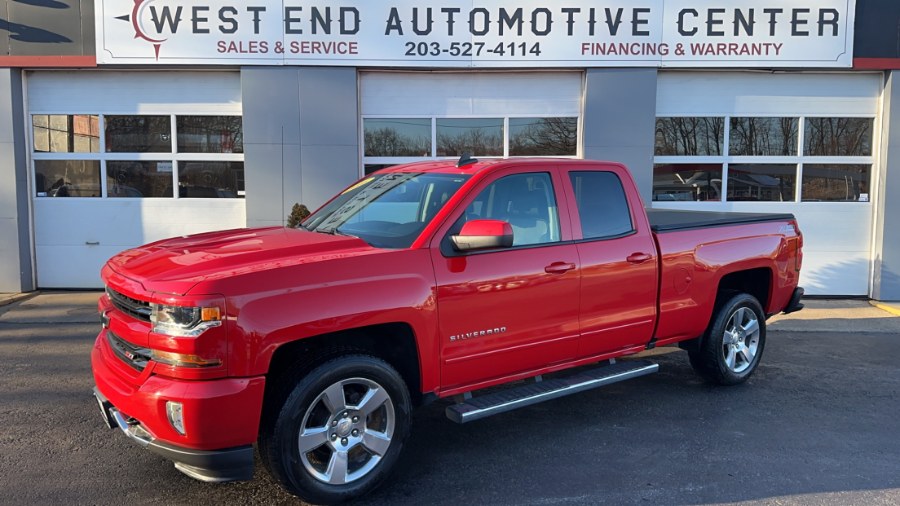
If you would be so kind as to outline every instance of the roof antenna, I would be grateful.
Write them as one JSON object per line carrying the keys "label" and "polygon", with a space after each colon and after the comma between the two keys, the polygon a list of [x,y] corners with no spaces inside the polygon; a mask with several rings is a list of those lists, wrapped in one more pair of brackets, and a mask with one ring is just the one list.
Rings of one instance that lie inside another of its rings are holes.
{"label": "roof antenna", "polygon": [[478,162],[478,160],[472,157],[470,153],[464,152],[457,163],[456,167],[463,167],[463,166]]}

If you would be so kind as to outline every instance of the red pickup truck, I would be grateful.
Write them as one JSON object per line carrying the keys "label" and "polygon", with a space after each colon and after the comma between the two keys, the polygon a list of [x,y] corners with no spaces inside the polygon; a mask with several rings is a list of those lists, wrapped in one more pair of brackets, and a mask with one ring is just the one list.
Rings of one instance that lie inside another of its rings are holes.
{"label": "red pickup truck", "polygon": [[757,367],[765,345],[767,316],[799,309],[802,235],[793,216],[646,210],[627,170],[621,164],[578,160],[530,159],[480,161],[465,159],[419,163],[382,170],[349,187],[305,220],[300,228],[243,229],[168,239],[113,256],[101,271],[107,290],[98,303],[103,325],[92,352],[95,393],[106,421],[145,447],[174,461],[180,471],[205,482],[250,479],[253,468],[255,443],[267,469],[288,490],[309,502],[332,503],[359,497],[382,483],[396,464],[409,431],[412,408],[445,397],[447,417],[459,423],[656,371],[658,365],[645,359],[616,360],[654,347],[677,344],[686,349],[695,370],[715,384],[743,383]]}

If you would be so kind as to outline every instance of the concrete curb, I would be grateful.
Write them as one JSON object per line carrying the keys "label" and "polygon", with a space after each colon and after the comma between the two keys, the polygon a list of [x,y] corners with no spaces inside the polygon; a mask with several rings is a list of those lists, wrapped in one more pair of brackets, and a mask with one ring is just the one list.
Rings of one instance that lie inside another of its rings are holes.
{"label": "concrete curb", "polygon": [[871,305],[877,308],[887,312],[895,316],[900,316],[900,308],[895,305],[891,305],[882,303],[875,301],[869,301]]}
{"label": "concrete curb", "polygon": [[34,291],[32,292],[23,293],[7,294],[0,294],[0,307],[6,306],[14,303],[29,299],[36,296],[41,293],[38,291]]}

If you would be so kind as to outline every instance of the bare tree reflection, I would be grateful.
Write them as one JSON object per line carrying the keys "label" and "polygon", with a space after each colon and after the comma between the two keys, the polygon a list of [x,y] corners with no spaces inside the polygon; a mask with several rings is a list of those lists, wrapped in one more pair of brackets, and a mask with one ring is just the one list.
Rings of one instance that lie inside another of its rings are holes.
{"label": "bare tree reflection", "polygon": [[367,128],[364,133],[365,156],[430,156],[431,144],[429,137],[404,135],[394,128],[387,127]]}
{"label": "bare tree reflection", "polygon": [[460,156],[465,153],[489,156],[503,156],[503,142],[502,133],[493,133],[489,131],[497,128],[480,128],[476,127],[453,133],[439,130],[437,140],[437,156]]}
{"label": "bare tree reflection", "polygon": [[870,118],[807,118],[805,124],[805,155],[822,156],[868,156],[872,154],[872,133],[874,120]]}
{"label": "bare tree reflection", "polygon": [[573,155],[577,154],[577,118],[554,117],[550,118],[522,119],[513,118],[509,119],[510,129],[509,156],[554,156]]}
{"label": "bare tree reflection", "polygon": [[730,120],[729,155],[738,156],[791,156],[797,154],[798,119],[787,117],[768,118],[758,117],[733,118]]}
{"label": "bare tree reflection", "polygon": [[667,118],[656,118],[656,156],[674,155],[718,156],[722,155],[723,150],[725,119],[721,117],[671,117]]}

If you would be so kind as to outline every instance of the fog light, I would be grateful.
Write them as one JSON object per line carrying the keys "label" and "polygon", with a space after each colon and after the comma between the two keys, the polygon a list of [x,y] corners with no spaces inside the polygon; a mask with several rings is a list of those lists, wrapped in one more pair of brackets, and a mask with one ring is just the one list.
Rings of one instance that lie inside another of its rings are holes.
{"label": "fog light", "polygon": [[167,401],[166,408],[168,419],[173,428],[182,435],[185,435],[185,431],[183,419],[183,406],[180,402]]}

